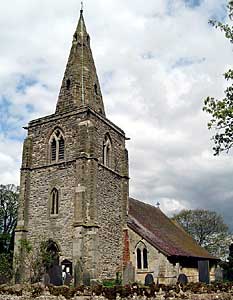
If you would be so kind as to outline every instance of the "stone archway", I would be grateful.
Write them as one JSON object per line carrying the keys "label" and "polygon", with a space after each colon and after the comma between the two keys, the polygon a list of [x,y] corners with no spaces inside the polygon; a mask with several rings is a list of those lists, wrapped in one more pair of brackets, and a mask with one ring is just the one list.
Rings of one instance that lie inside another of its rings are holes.
{"label": "stone archway", "polygon": [[45,264],[46,270],[49,276],[50,282],[52,284],[57,286],[62,285],[62,272],[61,267],[59,264],[59,249],[57,245],[54,241],[50,240],[49,239],[46,243],[47,261],[45,261]]}

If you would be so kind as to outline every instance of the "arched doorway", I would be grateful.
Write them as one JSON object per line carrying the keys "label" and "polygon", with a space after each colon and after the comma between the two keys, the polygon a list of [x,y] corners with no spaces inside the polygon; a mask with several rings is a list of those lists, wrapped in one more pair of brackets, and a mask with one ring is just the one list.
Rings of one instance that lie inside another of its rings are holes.
{"label": "arched doorway", "polygon": [[48,274],[50,279],[50,283],[57,286],[62,285],[62,273],[61,266],[59,266],[59,249],[57,245],[54,241],[50,240],[49,239],[46,243],[46,254],[47,254],[45,258],[45,267],[46,271]]}

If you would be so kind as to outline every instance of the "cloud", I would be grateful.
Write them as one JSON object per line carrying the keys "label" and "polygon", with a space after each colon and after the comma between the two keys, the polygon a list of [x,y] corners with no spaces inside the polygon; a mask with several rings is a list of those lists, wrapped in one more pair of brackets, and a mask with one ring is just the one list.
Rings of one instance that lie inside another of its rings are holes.
{"label": "cloud", "polygon": [[[85,0],[85,18],[87,27],[91,37],[91,43],[102,88],[108,118],[121,127],[131,139],[128,143],[130,159],[130,192],[132,196],[153,204],[161,201],[161,209],[170,214],[184,208],[207,208],[223,213],[226,221],[233,228],[230,212],[233,208],[233,196],[232,179],[233,175],[232,154],[215,158],[212,154],[211,133],[207,129],[208,117],[202,111],[203,99],[209,95],[221,98],[225,85],[223,74],[232,60],[232,52],[229,44],[222,34],[208,24],[209,18],[215,17],[221,20],[226,19],[226,0],[179,0],[175,1],[167,0],[148,1],[136,0],[120,1],[106,0]],[[14,5],[9,1],[2,4],[0,23],[0,37],[1,41],[0,56],[0,183],[19,183],[19,172],[22,143],[25,133],[22,128],[29,120],[54,112],[57,98],[71,43],[78,16],[77,1],[14,0]]]}

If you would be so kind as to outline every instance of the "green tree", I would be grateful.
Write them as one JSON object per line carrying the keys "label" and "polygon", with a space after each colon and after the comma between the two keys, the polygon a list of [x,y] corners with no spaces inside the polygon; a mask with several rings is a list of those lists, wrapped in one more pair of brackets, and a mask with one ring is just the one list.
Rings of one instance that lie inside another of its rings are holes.
{"label": "green tree", "polygon": [[212,254],[223,259],[227,258],[228,250],[228,245],[229,247],[231,237],[228,231],[228,226],[224,222],[223,217],[215,212],[206,210],[197,209],[195,210],[183,210],[179,213],[173,216],[173,220],[179,223],[184,229],[187,232],[196,240],[199,245],[203,247],[207,250]]}
{"label": "green tree", "polygon": [[7,185],[0,185],[0,284],[9,281],[13,274],[12,266],[13,262],[14,235],[14,232],[16,224],[17,218],[18,196],[19,196],[18,189],[15,185],[9,184]]}
{"label": "green tree", "polygon": [[[211,119],[208,124],[208,129],[214,129],[215,133],[212,138],[214,142],[215,146],[213,147],[214,155],[219,155],[223,151],[228,152],[232,148],[233,144],[233,82],[232,84],[233,76],[233,70],[229,69],[224,75],[229,84],[225,91],[224,90],[225,95],[223,99],[219,100],[212,97],[207,97],[204,101],[204,105],[203,110],[210,114],[212,118]],[[229,24],[225,24],[221,22],[215,20],[211,20],[210,24],[219,29],[225,33],[225,37],[233,44],[233,26]],[[233,0],[230,0],[228,5],[229,15],[231,22],[233,19]]]}
{"label": "green tree", "polygon": [[8,254],[13,251],[14,243],[14,231],[16,226],[17,218],[18,199],[19,195],[19,188],[12,184],[7,184],[9,185],[0,185],[0,253],[8,253]]}

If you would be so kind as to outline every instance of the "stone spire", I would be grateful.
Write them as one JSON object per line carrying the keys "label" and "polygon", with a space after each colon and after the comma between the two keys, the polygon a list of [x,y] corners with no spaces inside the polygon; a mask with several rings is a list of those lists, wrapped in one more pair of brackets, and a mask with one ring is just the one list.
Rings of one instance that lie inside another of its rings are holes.
{"label": "stone spire", "polygon": [[86,29],[83,14],[83,7],[80,12],[80,18],[75,32],[73,36],[73,41],[61,88],[56,108],[56,114],[60,114],[84,107],[89,107],[95,111],[105,116],[105,113],[100,86],[90,46],[90,37]]}

